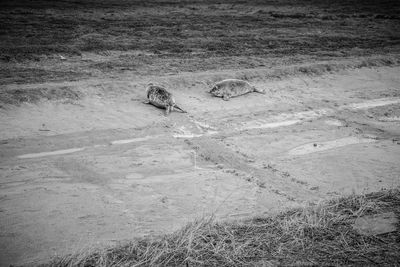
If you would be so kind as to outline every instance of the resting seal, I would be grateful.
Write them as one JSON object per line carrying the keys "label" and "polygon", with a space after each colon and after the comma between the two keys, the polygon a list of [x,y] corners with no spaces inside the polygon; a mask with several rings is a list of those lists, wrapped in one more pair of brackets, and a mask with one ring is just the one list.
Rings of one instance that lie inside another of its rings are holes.
{"label": "resting seal", "polygon": [[146,89],[146,93],[148,101],[143,103],[150,104],[151,104],[159,108],[167,109],[166,110],[166,115],[168,115],[172,110],[176,109],[182,112],[182,113],[186,113],[186,112],[176,105],[175,101],[171,93],[168,92],[165,88],[149,83]]}
{"label": "resting seal", "polygon": [[257,92],[260,93],[265,94],[265,90],[258,89],[247,82],[242,80],[236,79],[226,79],[215,83],[211,90],[209,92],[215,96],[220,97],[227,101],[228,100],[232,97],[234,97],[242,95],[253,92]]}

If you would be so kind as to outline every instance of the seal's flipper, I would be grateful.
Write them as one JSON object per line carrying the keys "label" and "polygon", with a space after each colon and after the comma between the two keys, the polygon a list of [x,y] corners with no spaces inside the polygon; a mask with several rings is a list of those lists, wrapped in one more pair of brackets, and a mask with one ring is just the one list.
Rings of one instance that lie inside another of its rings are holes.
{"label": "seal's flipper", "polygon": [[187,113],[187,112],[179,107],[180,106],[175,105],[172,107],[178,110],[183,113]]}
{"label": "seal's flipper", "polygon": [[148,101],[142,101],[143,104],[151,104],[150,101],[146,100]]}
{"label": "seal's flipper", "polygon": [[169,113],[171,112],[171,106],[167,106],[166,109],[165,114],[166,116],[170,114]]}
{"label": "seal's flipper", "polygon": [[223,95],[223,100],[228,101],[230,99],[230,95],[226,94]]}
{"label": "seal's flipper", "polygon": [[259,89],[255,87],[253,87],[254,92],[261,93],[262,94],[266,94],[266,91],[262,89]]}

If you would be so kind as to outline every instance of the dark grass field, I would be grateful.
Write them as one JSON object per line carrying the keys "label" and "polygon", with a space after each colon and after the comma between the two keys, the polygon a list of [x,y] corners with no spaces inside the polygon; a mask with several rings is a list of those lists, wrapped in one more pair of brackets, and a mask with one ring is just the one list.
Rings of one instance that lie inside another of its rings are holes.
{"label": "dark grass field", "polygon": [[3,54],[12,57],[22,57],[37,54],[49,54],[61,52],[74,54],[85,51],[126,50],[139,50],[160,55],[186,57],[195,54],[199,57],[219,56],[268,55],[329,55],[352,54],[351,49],[359,49],[361,53],[376,52],[399,44],[400,4],[396,1],[336,1],[334,5],[330,5],[325,1],[220,1],[153,1],[149,3],[141,1],[17,1],[3,2],[1,21],[3,26],[1,47]]}
{"label": "dark grass field", "polygon": [[[0,47],[1,75],[8,79],[4,83],[27,80],[32,82],[59,79],[75,79],[101,73],[128,71],[140,74],[155,74],[198,70],[270,67],[275,64],[286,64],[396,53],[400,51],[400,1],[342,1],[303,0],[247,1],[237,0],[215,1],[208,0],[196,1],[119,1],[115,0],[95,1],[20,1],[3,1],[0,5]],[[37,72],[52,70],[54,75],[38,78]],[[77,60],[90,52],[94,53],[100,57]],[[72,65],[59,62],[60,55],[68,60],[75,59]],[[27,61],[34,69],[20,64]]]}

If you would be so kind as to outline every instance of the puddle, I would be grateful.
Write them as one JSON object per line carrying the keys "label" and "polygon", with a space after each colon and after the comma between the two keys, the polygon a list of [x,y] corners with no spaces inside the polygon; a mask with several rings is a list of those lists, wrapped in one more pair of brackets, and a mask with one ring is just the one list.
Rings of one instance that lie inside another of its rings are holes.
{"label": "puddle", "polygon": [[84,150],[86,148],[71,148],[73,149],[58,150],[49,152],[45,152],[28,154],[18,156],[16,157],[22,159],[31,158],[36,158],[50,156],[60,155],[73,153]]}
{"label": "puddle", "polygon": [[277,116],[271,117],[267,120],[256,120],[245,122],[243,126],[237,128],[237,130],[261,129],[274,128],[293,125],[304,121],[313,119],[335,113],[333,109],[317,109],[319,110],[306,111],[294,113],[283,113]]}
{"label": "puddle", "polygon": [[212,135],[218,134],[218,131],[212,131],[210,130],[203,134],[195,134],[190,132],[186,132],[181,134],[173,134],[173,137],[176,138],[193,138]]}
{"label": "puddle", "polygon": [[324,121],[327,125],[336,126],[343,126],[343,123],[341,121],[335,120],[326,120]]}
{"label": "puddle", "polygon": [[322,142],[315,142],[307,144],[297,147],[293,149],[288,152],[289,155],[303,155],[318,152],[332,149],[346,146],[355,144],[376,142],[376,140],[372,138],[345,137],[347,138],[343,138],[330,141]]}
{"label": "puddle", "polygon": [[175,138],[190,138],[199,137],[203,135],[204,134],[195,134],[188,130],[187,130],[185,126],[182,126],[177,129],[178,133],[174,133],[173,136]]}
{"label": "puddle", "polygon": [[[201,136],[217,134],[218,132],[219,131],[208,130],[205,132],[201,131],[201,133],[194,133],[189,130],[184,126],[182,126],[177,130],[178,132],[173,134],[173,137],[176,138],[192,138],[201,137]],[[213,129],[212,127],[209,129]]]}
{"label": "puddle", "polygon": [[301,120],[290,120],[286,121],[277,122],[267,123],[261,123],[258,121],[253,121],[249,123],[248,124],[248,125],[238,128],[238,130],[260,129],[273,128],[275,128],[283,126],[289,126],[301,122]]}
{"label": "puddle", "polygon": [[137,142],[144,141],[155,138],[155,136],[147,136],[143,137],[130,139],[116,140],[111,142],[112,145],[126,144],[131,143]]}
{"label": "puddle", "polygon": [[355,103],[347,105],[342,106],[341,109],[345,108],[356,109],[367,109],[376,107],[383,106],[400,103],[400,99],[398,98],[381,98],[383,99],[378,99],[370,100],[365,102],[359,103]]}
{"label": "puddle", "polygon": [[[255,120],[243,123],[242,126],[238,127],[237,130],[262,129],[280,127],[283,126],[288,126],[308,120],[316,119],[325,116],[334,114],[336,111],[335,109],[325,108],[321,109],[299,112],[295,113],[283,113],[279,115],[268,118],[268,120]],[[339,110],[344,109],[366,109],[400,103],[400,98],[383,98],[368,101],[360,103],[355,103],[339,107]],[[343,126],[342,122],[335,120],[326,120],[325,123],[335,126]]]}
{"label": "puddle", "polygon": [[193,119],[190,120],[200,129],[202,128],[205,129],[211,129],[215,130],[215,128],[203,122],[198,121]]}
{"label": "puddle", "polygon": [[378,119],[379,121],[390,122],[398,122],[400,121],[400,117],[399,116],[395,116],[393,117],[381,117]]}
{"label": "puddle", "polygon": [[178,138],[191,138],[200,137],[204,135],[202,134],[197,134],[187,133],[185,134],[173,134],[173,137]]}

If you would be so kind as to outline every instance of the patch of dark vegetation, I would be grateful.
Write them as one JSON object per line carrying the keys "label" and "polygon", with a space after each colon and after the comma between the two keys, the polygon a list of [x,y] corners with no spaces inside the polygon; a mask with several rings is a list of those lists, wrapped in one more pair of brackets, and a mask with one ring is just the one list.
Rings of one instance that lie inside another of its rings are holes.
{"label": "patch of dark vegetation", "polygon": [[59,53],[74,55],[87,51],[120,50],[118,51],[138,50],[177,57],[194,56],[193,53],[204,53],[208,56],[231,56],[258,55],[263,57],[307,55],[317,52],[334,52],[340,49],[351,55],[352,49],[356,47],[378,53],[383,48],[389,49],[400,45],[399,21],[400,2],[395,0],[377,1],[357,1],[343,0],[329,3],[323,0],[267,1],[252,1],[226,0],[217,2],[210,0],[184,1],[164,1],[160,0],[146,1],[109,0],[101,1],[50,1],[6,0],[1,2],[0,11],[1,35],[0,50],[3,60],[17,60],[30,59],[33,55]]}
{"label": "patch of dark vegetation", "polygon": [[142,239],[126,244],[102,250],[55,259],[50,263],[42,266],[303,266],[307,265],[318,266],[368,266],[372,265],[387,266],[396,266],[400,264],[400,231],[398,225],[396,231],[377,235],[362,235],[354,226],[355,220],[361,216],[392,212],[398,217],[400,213],[400,190],[394,189],[359,196],[355,195],[330,201],[320,205],[304,208],[293,209],[275,216],[254,218],[239,222],[216,222],[212,219],[203,219],[190,224],[177,232],[154,239]]}
{"label": "patch of dark vegetation", "polygon": [[27,46],[9,47],[0,47],[0,61],[7,62],[20,62],[25,60],[36,61],[40,61],[42,55],[48,55],[59,54],[59,53],[71,55],[80,56],[81,52],[78,49],[64,45],[25,45]]}
{"label": "patch of dark vegetation", "polygon": [[0,104],[16,105],[20,105],[22,103],[36,103],[43,100],[70,100],[74,101],[78,100],[82,97],[82,93],[75,91],[68,87],[62,87],[58,88],[42,88],[26,89],[22,89],[4,90],[0,91]]}
{"label": "patch of dark vegetation", "polygon": [[[2,66],[0,70],[0,84],[21,83],[34,83],[48,81],[75,80],[91,76],[128,71],[140,75],[153,75],[228,69],[274,68],[319,61],[339,60],[380,55],[400,55],[400,2],[395,0],[375,1],[370,0],[364,1],[342,0],[330,4],[323,0],[267,0],[244,1],[240,0],[225,0],[216,2],[211,0],[179,1],[154,0],[150,1],[108,0],[103,1],[85,0],[68,1],[30,0],[4,0],[0,4],[0,61]],[[341,69],[332,64],[313,69],[300,69],[299,74],[317,74]],[[367,61],[363,66],[374,67],[374,63]],[[375,66],[385,65],[380,63]]]}
{"label": "patch of dark vegetation", "polygon": [[[246,80],[260,79],[265,79],[269,80],[274,79],[282,79],[286,77],[294,76],[298,75],[317,76],[329,73],[337,72],[342,70],[357,69],[365,67],[374,67],[395,66],[400,65],[400,56],[380,56],[378,57],[370,57],[348,60],[344,60],[340,62],[329,62],[309,64],[311,63],[287,66],[265,70],[256,69],[252,70],[251,69],[247,70],[238,71],[235,76],[230,78],[236,78]],[[218,77],[215,81],[222,78]]]}
{"label": "patch of dark vegetation", "polygon": [[0,84],[5,84],[14,83],[18,84],[27,83],[37,83],[53,81],[69,81],[78,80],[84,77],[87,77],[91,74],[80,72],[70,71],[66,71],[46,70],[38,68],[14,67],[7,68],[0,68]]}
{"label": "patch of dark vegetation", "polygon": [[[125,56],[113,61],[108,61],[90,64],[90,68],[97,69],[104,72],[109,71],[121,71],[128,70],[144,75],[148,74],[157,75],[165,73],[172,74],[177,74],[183,72],[219,71],[226,69],[239,69],[246,76],[236,78],[247,80],[251,80],[255,78],[278,79],[288,76],[295,75],[317,75],[349,69],[355,69],[365,67],[372,67],[395,66],[400,65],[400,56],[396,55],[367,57],[352,58],[348,59],[343,57],[341,61],[329,60],[323,61],[323,63],[304,63],[302,59],[292,59],[288,61],[277,59],[266,60],[255,57],[229,57],[191,58],[176,58],[170,59],[162,58],[154,56]],[[218,78],[223,80],[223,77]]]}

